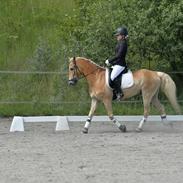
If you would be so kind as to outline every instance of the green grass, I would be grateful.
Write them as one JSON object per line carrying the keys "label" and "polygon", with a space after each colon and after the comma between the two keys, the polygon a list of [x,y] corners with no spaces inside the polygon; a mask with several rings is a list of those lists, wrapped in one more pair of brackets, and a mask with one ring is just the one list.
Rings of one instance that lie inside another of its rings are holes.
{"label": "green grass", "polygon": [[[0,83],[1,81],[0,90],[0,102],[4,101],[4,104],[0,103],[0,116],[7,116],[22,115],[26,116],[33,115],[88,115],[90,108],[90,98],[88,93],[88,89],[85,80],[81,80],[77,85],[73,87],[69,87],[67,84],[67,75],[19,75],[0,75]],[[120,103],[116,102],[113,102],[113,110],[115,115],[143,115],[143,103],[127,103],[125,101]],[[96,115],[107,115],[104,106],[100,103],[96,111]],[[165,103],[167,114],[175,114],[169,103]],[[159,114],[155,108],[151,107],[150,114]],[[141,96],[134,99],[141,100]],[[8,103],[12,101],[15,103],[10,104]],[[165,97],[161,96],[163,102],[164,98]],[[21,102],[18,104],[15,102]],[[183,112],[183,105],[182,110]]]}
{"label": "green grass", "polygon": [[[32,116],[41,115],[88,115],[88,114],[90,107],[90,103],[65,103],[51,104],[47,104],[36,102],[35,103],[25,104],[0,104],[1,117],[2,116],[9,116],[20,115],[27,116],[34,115]],[[130,104],[124,103],[125,104],[121,103],[114,102],[113,105],[113,109],[114,115],[143,115],[143,105],[139,103]],[[107,115],[107,114],[103,105],[104,104],[99,104],[99,105],[95,113],[95,115]],[[166,103],[165,105],[166,113],[169,115],[174,115],[175,113],[170,105]],[[159,113],[155,108],[151,107],[150,115],[159,115]],[[182,110],[183,112],[183,108],[182,106]]]}
{"label": "green grass", "polygon": [[25,68],[25,62],[32,57],[40,38],[43,39],[48,40],[49,43],[53,45],[58,41],[58,34],[59,34],[58,30],[61,28],[63,19],[66,14],[72,14],[73,12],[74,4],[73,0],[66,0],[68,1],[60,0],[11,0],[13,1],[7,0],[8,1],[1,0],[0,3],[0,56],[0,65],[1,69],[10,69]]}

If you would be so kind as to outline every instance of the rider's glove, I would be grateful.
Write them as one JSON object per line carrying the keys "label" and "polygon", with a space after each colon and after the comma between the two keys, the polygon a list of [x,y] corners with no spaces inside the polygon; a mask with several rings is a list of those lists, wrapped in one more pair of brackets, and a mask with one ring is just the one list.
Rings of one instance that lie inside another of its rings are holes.
{"label": "rider's glove", "polygon": [[108,58],[105,62],[106,65],[109,66],[110,66],[110,64]]}

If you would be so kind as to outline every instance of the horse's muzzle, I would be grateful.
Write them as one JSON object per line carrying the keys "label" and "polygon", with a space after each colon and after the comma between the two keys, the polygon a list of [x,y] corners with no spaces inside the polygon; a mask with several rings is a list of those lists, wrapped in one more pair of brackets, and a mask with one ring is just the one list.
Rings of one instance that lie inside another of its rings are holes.
{"label": "horse's muzzle", "polygon": [[76,78],[72,78],[74,79],[70,79],[68,82],[69,85],[75,85],[77,83],[78,79]]}

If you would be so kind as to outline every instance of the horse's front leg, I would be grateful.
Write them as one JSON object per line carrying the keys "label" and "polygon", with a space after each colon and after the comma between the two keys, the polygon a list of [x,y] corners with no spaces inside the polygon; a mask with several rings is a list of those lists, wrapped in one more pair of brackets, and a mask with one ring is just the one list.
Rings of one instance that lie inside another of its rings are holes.
{"label": "horse's front leg", "polygon": [[119,123],[119,122],[115,117],[114,119],[112,108],[112,101],[108,98],[106,99],[104,99],[103,102],[107,112],[110,120],[123,132],[126,132],[126,126]]}
{"label": "horse's front leg", "polygon": [[91,123],[92,118],[96,109],[98,102],[99,101],[95,98],[92,98],[91,105],[91,106],[88,117],[85,124],[84,128],[82,132],[84,133],[88,133],[88,130]]}

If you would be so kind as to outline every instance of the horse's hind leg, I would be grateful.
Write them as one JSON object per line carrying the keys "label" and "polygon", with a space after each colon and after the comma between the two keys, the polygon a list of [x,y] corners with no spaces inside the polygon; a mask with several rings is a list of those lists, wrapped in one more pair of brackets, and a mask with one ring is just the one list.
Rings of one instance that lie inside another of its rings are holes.
{"label": "horse's hind leg", "polygon": [[82,132],[84,133],[88,133],[88,130],[93,116],[97,106],[98,102],[99,101],[95,98],[92,98],[91,105],[91,106],[88,117],[85,124],[84,128]]}
{"label": "horse's hind leg", "polygon": [[153,95],[151,94],[147,94],[149,93],[142,92],[143,97],[144,111],[144,116],[140,122],[136,130],[137,132],[141,132],[142,130],[142,128],[144,124],[147,120],[149,113],[150,109],[150,105]]}
{"label": "horse's hind leg", "polygon": [[126,132],[126,126],[119,123],[119,122],[115,117],[114,119],[112,108],[112,103],[110,99],[106,99],[104,100],[103,101],[104,105],[108,114],[109,118],[120,130],[120,131],[125,132]]}
{"label": "horse's hind leg", "polygon": [[158,92],[153,96],[152,101],[153,106],[154,106],[159,110],[161,117],[162,122],[167,123],[166,114],[165,110],[164,105],[162,105],[158,98]]}
{"label": "horse's hind leg", "polygon": [[148,98],[144,104],[144,116],[141,120],[136,130],[137,132],[141,132],[142,130],[142,128],[144,124],[147,120],[148,114],[149,116],[150,104],[150,100],[149,102]]}
{"label": "horse's hind leg", "polygon": [[162,120],[164,118],[166,118],[166,114],[164,106],[162,105],[158,98],[158,92],[153,96],[152,101],[153,106],[157,108],[157,110],[159,110]]}
{"label": "horse's hind leg", "polygon": [[158,92],[158,90],[160,86],[160,81],[159,79],[155,79],[150,82],[150,81],[145,84],[142,90],[143,101],[144,107],[144,116],[140,122],[138,128],[135,130],[139,132],[142,131],[143,124],[146,122],[149,114],[150,108],[150,104],[152,99]]}

